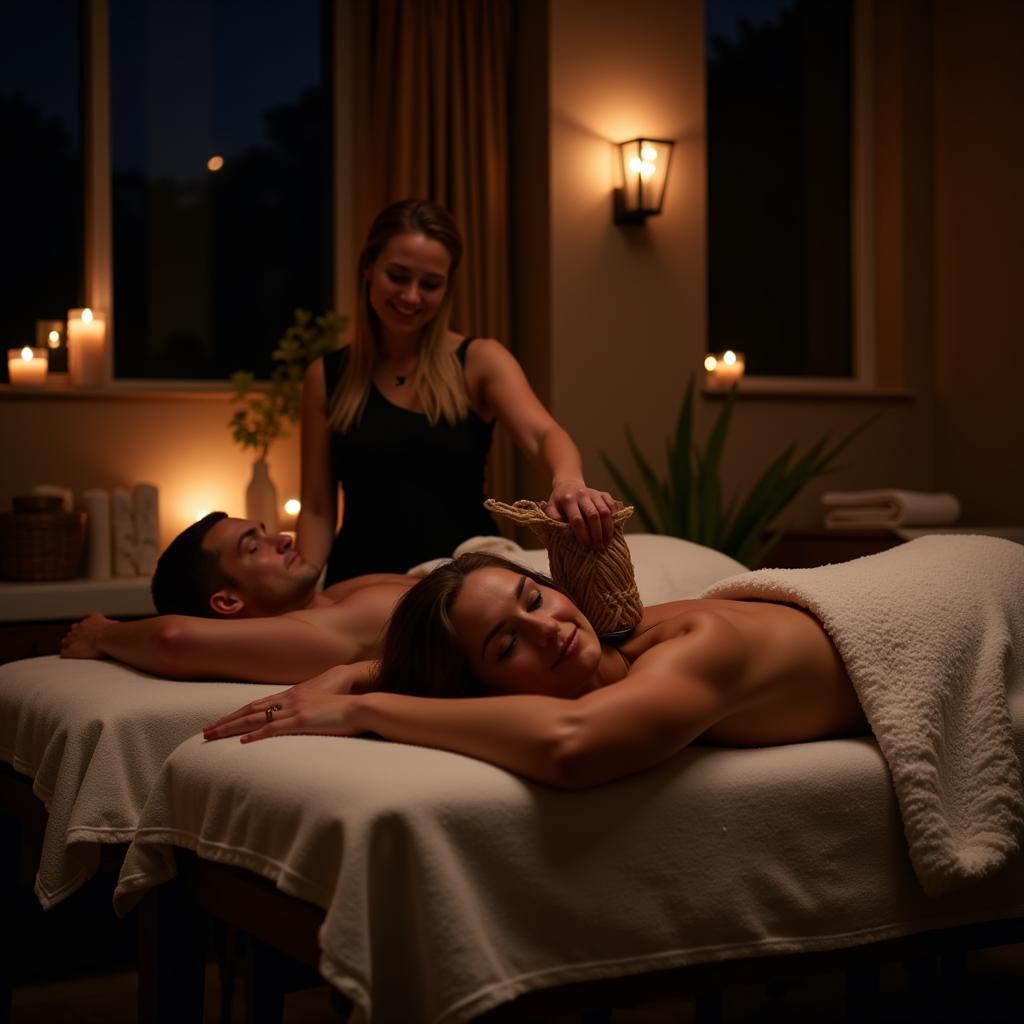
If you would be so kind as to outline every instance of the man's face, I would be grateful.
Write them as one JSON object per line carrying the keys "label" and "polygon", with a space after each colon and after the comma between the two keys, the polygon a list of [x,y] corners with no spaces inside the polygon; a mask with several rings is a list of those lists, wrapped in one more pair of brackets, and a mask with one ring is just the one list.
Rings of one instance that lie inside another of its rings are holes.
{"label": "man's face", "polygon": [[261,523],[230,517],[218,521],[203,540],[203,549],[217,555],[221,569],[235,581],[235,586],[217,591],[211,598],[211,605],[221,615],[252,617],[278,614],[306,606],[313,593],[320,573],[319,568],[303,560],[294,547],[292,538],[284,534],[267,535]]}

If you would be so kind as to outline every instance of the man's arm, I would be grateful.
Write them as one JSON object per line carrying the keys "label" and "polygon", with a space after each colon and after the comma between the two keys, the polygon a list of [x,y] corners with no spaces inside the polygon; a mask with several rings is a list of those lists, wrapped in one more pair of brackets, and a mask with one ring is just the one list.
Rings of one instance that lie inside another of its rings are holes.
{"label": "man's arm", "polygon": [[181,679],[226,679],[271,683],[292,683],[307,679],[329,668],[364,657],[364,652],[348,633],[325,628],[307,619],[290,615],[242,620],[223,620],[173,615],[120,623],[94,612],[71,629],[61,643],[62,658],[111,658],[156,675]]}

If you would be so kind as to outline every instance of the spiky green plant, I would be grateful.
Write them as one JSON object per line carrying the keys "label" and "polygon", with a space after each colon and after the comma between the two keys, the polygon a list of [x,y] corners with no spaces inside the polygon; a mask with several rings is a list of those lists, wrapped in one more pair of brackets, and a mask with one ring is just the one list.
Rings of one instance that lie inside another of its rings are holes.
{"label": "spiky green plant", "polygon": [[647,495],[645,499],[604,452],[600,455],[624,499],[635,507],[639,520],[648,532],[674,535],[718,550],[749,566],[757,566],[780,536],[766,534],[773,522],[811,480],[839,469],[837,458],[876,417],[869,418],[829,446],[828,434],[818,439],[804,455],[794,461],[796,444],[789,445],[764,471],[743,499],[735,493],[724,506],[720,467],[736,394],[735,384],[725,399],[703,449],[695,442],[693,426],[694,380],[691,376],[672,438],[667,440],[667,475],[659,476],[640,449],[630,428],[626,428],[627,443]]}
{"label": "spiky green plant", "polygon": [[233,438],[245,450],[251,448],[258,450],[257,461],[265,461],[271,444],[277,439],[288,436],[288,427],[299,421],[302,379],[306,368],[313,359],[337,347],[340,335],[347,325],[347,317],[330,311],[314,318],[309,311],[297,309],[292,322],[272,354],[274,364],[268,387],[257,386],[252,372],[236,371],[229,380],[235,393],[233,401],[241,405],[233,414],[229,422]]}

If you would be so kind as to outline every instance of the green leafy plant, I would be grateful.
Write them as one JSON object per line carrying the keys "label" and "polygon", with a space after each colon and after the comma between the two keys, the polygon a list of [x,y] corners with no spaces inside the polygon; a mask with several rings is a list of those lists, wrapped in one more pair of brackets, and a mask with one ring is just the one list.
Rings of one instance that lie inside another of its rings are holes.
{"label": "green leafy plant", "polygon": [[257,461],[265,461],[271,444],[276,440],[288,436],[288,428],[297,422],[300,414],[301,386],[305,369],[313,359],[338,347],[340,335],[347,326],[348,318],[330,311],[314,318],[309,311],[300,309],[295,311],[293,324],[289,326],[272,354],[274,365],[268,385],[258,385],[252,372],[237,371],[231,375],[230,381],[234,394],[233,401],[241,406],[233,414],[228,424],[234,440],[245,450],[252,448],[258,451]]}
{"label": "green leafy plant", "polygon": [[720,466],[735,400],[736,386],[728,393],[703,449],[695,442],[693,426],[693,401],[694,381],[691,377],[677,421],[674,436],[667,441],[667,475],[659,477],[639,448],[630,428],[625,428],[628,446],[648,497],[645,501],[605,453],[600,455],[625,500],[634,506],[640,521],[649,532],[673,535],[720,550],[747,566],[757,566],[780,536],[765,536],[774,521],[812,479],[838,470],[837,456],[877,417],[871,417],[830,445],[828,435],[819,438],[801,457],[795,458],[796,444],[789,445],[764,471],[743,499],[737,493],[724,505]]}

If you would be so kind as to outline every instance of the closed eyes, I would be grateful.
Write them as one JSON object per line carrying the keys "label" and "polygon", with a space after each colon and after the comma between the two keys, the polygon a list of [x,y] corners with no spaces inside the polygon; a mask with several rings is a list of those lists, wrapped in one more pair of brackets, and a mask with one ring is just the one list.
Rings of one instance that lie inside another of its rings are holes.
{"label": "closed eyes", "polygon": [[[498,661],[506,660],[514,651],[517,646],[519,641],[518,632],[514,631],[508,634],[505,641],[499,649],[497,657]],[[543,603],[543,596],[542,592],[538,590],[530,599],[527,605],[527,610],[531,612],[537,610]]]}

